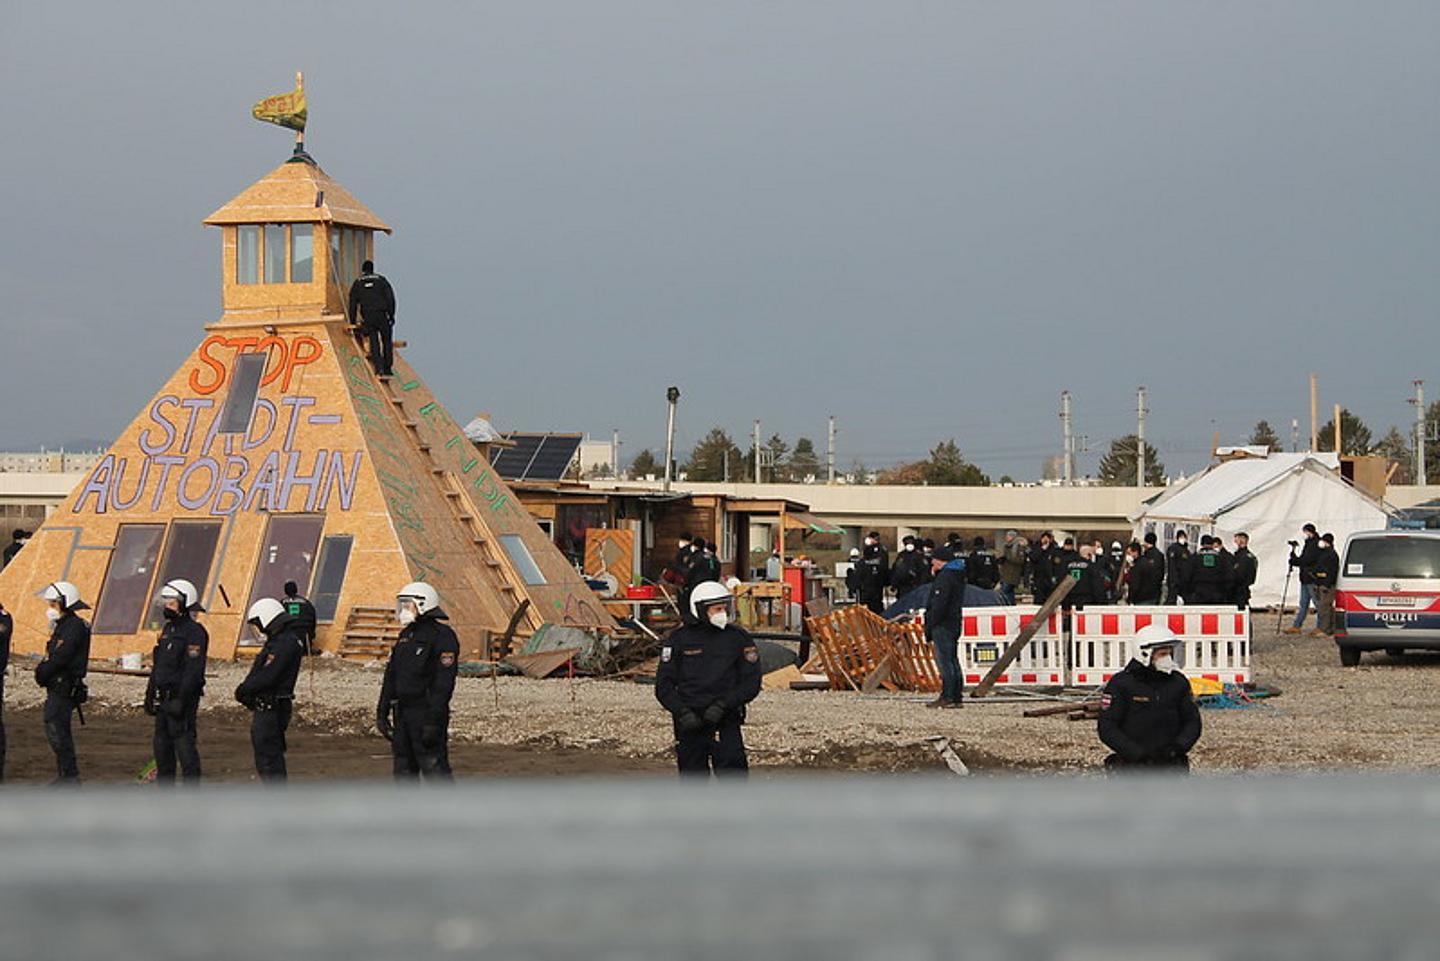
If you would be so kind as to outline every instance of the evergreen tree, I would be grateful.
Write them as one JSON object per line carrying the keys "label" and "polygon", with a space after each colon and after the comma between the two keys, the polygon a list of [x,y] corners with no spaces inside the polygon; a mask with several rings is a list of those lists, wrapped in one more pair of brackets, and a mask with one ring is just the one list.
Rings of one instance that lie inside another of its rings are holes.
{"label": "evergreen tree", "polygon": [[1389,481],[1394,484],[1413,484],[1414,453],[1410,443],[1397,427],[1392,426],[1385,435],[1374,447],[1374,453],[1395,463],[1399,466]]}
{"label": "evergreen tree", "polygon": [[786,465],[786,473],[790,482],[804,482],[808,476],[819,477],[821,466],[812,441],[806,437],[799,437]]}
{"label": "evergreen tree", "polygon": [[640,451],[632,461],[630,469],[630,475],[632,479],[642,479],[647,476],[661,476],[663,472],[663,467],[655,454],[647,448]]}
{"label": "evergreen tree", "polygon": [[[1340,413],[1341,453],[1348,456],[1364,456],[1372,451],[1372,435],[1370,429],[1356,416],[1346,408],[1342,408]],[[1333,417],[1318,430],[1318,450],[1323,451],[1333,451],[1335,422]]]}
{"label": "evergreen tree", "polygon": [[978,467],[965,461],[956,443],[952,438],[941,443],[931,450],[929,460],[924,462],[923,475],[923,483],[932,486],[989,486],[990,480]]}
{"label": "evergreen tree", "polygon": [[1263,419],[1258,421],[1251,433],[1248,443],[1252,446],[1266,446],[1271,453],[1281,452],[1283,448],[1280,439],[1268,421]]}
{"label": "evergreen tree", "polygon": [[726,479],[727,465],[730,479],[737,479],[743,460],[741,452],[723,428],[715,427],[695,446],[684,469],[690,481],[722,481]]}
{"label": "evergreen tree", "polygon": [[[1101,483],[1107,486],[1132,486],[1136,484],[1138,436],[1133,433],[1111,441],[1108,451],[1102,458],[1099,467],[1099,476]],[[1164,484],[1164,466],[1159,460],[1157,450],[1147,441],[1145,445],[1145,485],[1158,486]]]}

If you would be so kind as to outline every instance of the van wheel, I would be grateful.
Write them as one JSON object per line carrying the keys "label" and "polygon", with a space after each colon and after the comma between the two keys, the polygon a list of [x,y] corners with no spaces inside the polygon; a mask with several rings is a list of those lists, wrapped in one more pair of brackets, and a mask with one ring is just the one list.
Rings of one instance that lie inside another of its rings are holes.
{"label": "van wheel", "polygon": [[1402,656],[1405,651],[1401,648],[1397,648],[1394,647],[1390,648],[1386,648],[1385,651],[1386,655],[1394,658],[1398,658]]}
{"label": "van wheel", "polygon": [[1339,646],[1339,655],[1342,666],[1349,667],[1354,667],[1359,664],[1361,656],[1361,652],[1358,648],[1347,646]]}

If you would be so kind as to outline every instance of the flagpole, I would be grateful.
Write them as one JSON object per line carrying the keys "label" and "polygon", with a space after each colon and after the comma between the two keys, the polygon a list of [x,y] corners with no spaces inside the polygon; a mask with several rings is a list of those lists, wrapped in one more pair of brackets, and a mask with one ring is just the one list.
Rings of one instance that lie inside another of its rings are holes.
{"label": "flagpole", "polygon": [[[295,154],[304,154],[304,129],[302,125],[301,129],[296,131],[296,139]],[[302,100],[304,91],[303,82],[303,71],[296,71],[296,89]]]}

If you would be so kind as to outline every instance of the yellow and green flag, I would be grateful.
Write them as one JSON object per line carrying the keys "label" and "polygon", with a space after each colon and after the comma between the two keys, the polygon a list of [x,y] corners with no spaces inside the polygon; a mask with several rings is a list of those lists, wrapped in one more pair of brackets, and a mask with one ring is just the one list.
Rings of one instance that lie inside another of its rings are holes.
{"label": "yellow and green flag", "polygon": [[307,116],[307,107],[303,83],[297,80],[296,89],[290,92],[266,98],[256,103],[252,109],[252,115],[255,119],[276,124],[294,130],[304,132]]}

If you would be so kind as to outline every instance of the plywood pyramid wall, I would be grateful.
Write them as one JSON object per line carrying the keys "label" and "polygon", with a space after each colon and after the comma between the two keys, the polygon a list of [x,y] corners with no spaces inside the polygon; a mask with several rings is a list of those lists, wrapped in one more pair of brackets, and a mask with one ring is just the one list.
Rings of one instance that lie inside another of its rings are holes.
{"label": "plywood pyramid wall", "polygon": [[[271,517],[300,513],[323,518],[322,536],[351,535],[353,544],[333,622],[320,627],[321,647],[337,649],[351,607],[393,607],[395,589],[411,579],[435,584],[468,656],[481,656],[492,633],[503,632],[523,598],[531,602],[519,633],[549,622],[610,629],[614,623],[586,586],[403,358],[396,358],[396,378],[378,380],[340,318],[316,316],[313,323],[289,322],[275,328],[217,325],[126,429],[93,471],[36,533],[31,542],[0,575],[0,599],[15,616],[15,650],[41,651],[46,635],[44,604],[34,595],[52,580],[69,579],[95,605],[123,525],[164,524],[167,544],[178,521],[209,519],[221,525],[214,561],[202,585],[214,657],[231,657],[244,634],[243,617]],[[269,358],[248,426],[243,435],[218,432],[239,353],[262,352]],[[150,649],[154,637],[141,616],[131,632],[94,634],[93,653],[97,658]],[[501,541],[507,536],[524,545],[542,576],[521,569]],[[135,573],[131,586],[148,577],[147,598],[159,589],[151,569]]]}

